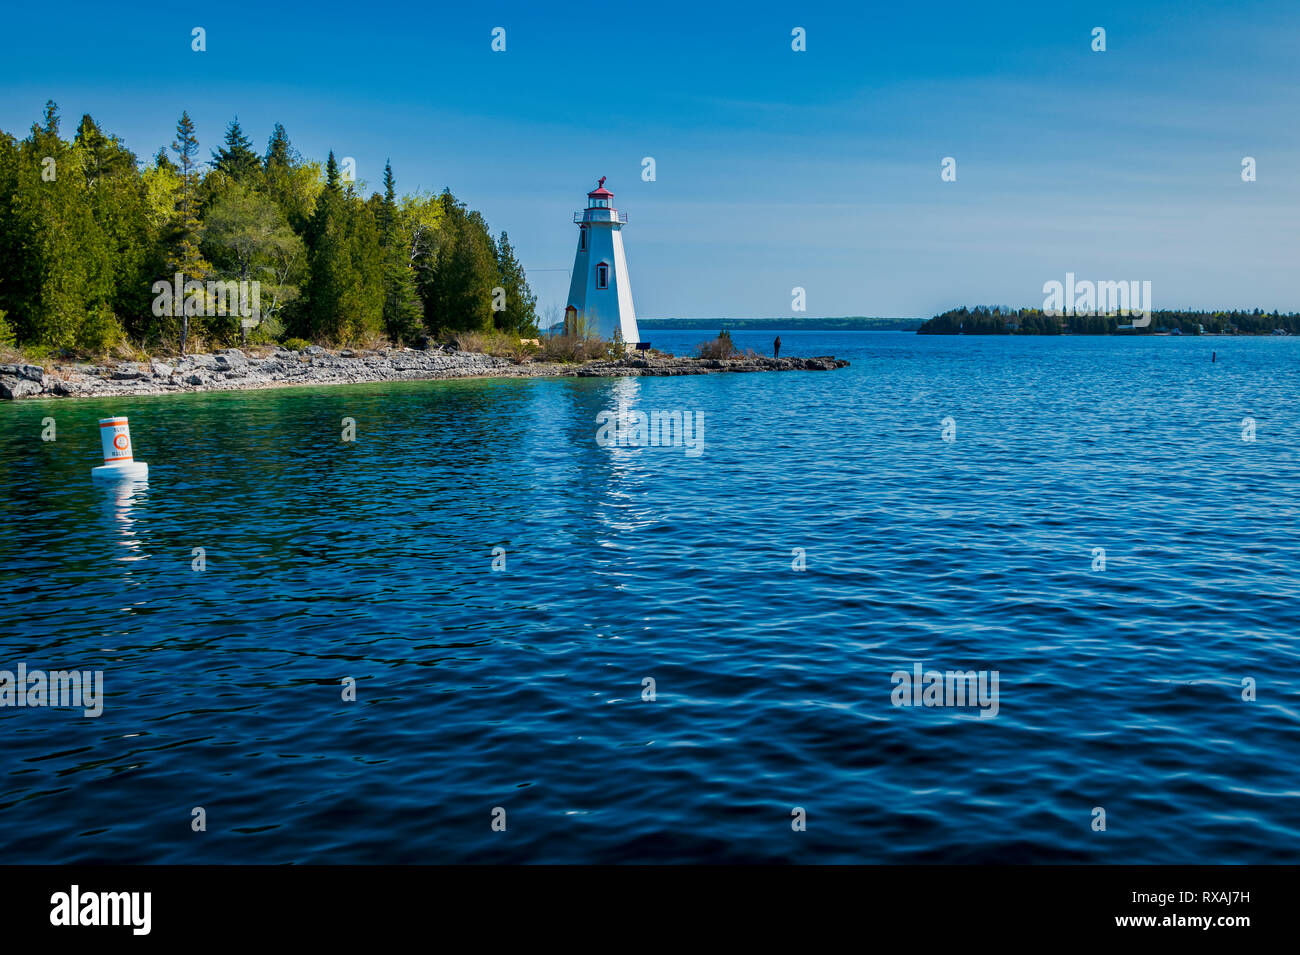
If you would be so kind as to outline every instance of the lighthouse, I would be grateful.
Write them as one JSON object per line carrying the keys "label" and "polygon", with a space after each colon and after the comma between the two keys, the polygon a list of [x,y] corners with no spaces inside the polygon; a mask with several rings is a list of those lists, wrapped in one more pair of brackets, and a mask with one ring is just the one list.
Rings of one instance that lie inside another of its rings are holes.
{"label": "lighthouse", "polygon": [[579,237],[566,310],[566,332],[571,332],[572,316],[582,317],[589,332],[612,341],[617,333],[628,345],[641,342],[635,314],[621,230],[628,217],[612,207],[613,193],[604,187],[605,177],[600,177],[597,189],[589,193],[587,209],[574,213],[573,221],[579,225]]}

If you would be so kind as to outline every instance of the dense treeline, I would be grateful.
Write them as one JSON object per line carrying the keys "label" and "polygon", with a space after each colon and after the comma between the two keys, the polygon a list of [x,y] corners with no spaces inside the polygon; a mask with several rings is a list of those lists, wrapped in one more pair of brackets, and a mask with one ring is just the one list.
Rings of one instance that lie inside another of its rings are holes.
{"label": "dense treeline", "polygon": [[1300,314],[1260,311],[1215,311],[1209,312],[1178,310],[1152,311],[1150,325],[1138,328],[1120,328],[1133,322],[1132,317],[1098,316],[1048,316],[1040,309],[1011,309],[1004,307],[964,307],[944,312],[926,321],[917,334],[1023,334],[1033,335],[1082,334],[1153,334],[1177,331],[1182,334],[1273,334],[1278,330],[1292,334],[1300,334]]}
{"label": "dense treeline", "polygon": [[[176,139],[146,164],[86,114],[69,142],[61,137],[58,109],[52,101],[23,141],[0,130],[0,345],[17,345],[36,352],[104,352],[126,342],[148,349],[184,350],[233,344],[247,336],[260,341],[295,338],[331,344],[417,343],[449,332],[466,331],[529,337],[536,335],[536,301],[505,232],[494,240],[481,214],[468,209],[450,193],[397,196],[391,165],[385,168],[383,192],[364,197],[342,173],[331,151],[325,166],[300,156],[278,123],[260,156],[235,119],[208,163],[202,160],[197,132],[187,112],[178,121]],[[216,308],[208,283],[259,282],[261,322],[249,330],[231,308]],[[183,303],[161,305],[155,282],[171,283],[180,273]]]}

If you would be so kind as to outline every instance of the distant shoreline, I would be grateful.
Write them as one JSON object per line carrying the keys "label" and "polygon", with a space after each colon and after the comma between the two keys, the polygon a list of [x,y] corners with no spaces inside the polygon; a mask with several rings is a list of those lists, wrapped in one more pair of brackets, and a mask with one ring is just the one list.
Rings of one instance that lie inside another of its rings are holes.
{"label": "distant shoreline", "polygon": [[919,335],[1011,335],[1052,336],[1061,335],[1146,337],[1156,335],[1247,337],[1289,336],[1300,334],[1300,314],[1259,310],[1224,310],[1206,311],[1161,309],[1153,310],[1139,318],[1138,313],[1104,314],[1046,311],[1039,309],[1012,309],[1002,306],[979,306],[948,310],[926,321],[918,330]]}
{"label": "distant shoreline", "polygon": [[925,319],[850,316],[825,318],[770,318],[754,319],[720,318],[695,319],[679,318],[638,319],[639,327],[646,330],[693,330],[717,332],[721,329],[737,331],[917,331],[922,325]]}

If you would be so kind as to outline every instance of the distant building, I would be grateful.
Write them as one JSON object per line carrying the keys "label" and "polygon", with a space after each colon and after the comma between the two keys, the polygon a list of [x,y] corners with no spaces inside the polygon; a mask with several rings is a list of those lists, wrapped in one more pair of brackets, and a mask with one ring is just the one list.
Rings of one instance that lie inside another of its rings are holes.
{"label": "distant building", "polygon": [[611,341],[618,335],[630,345],[641,341],[633,304],[629,275],[621,233],[628,217],[611,206],[613,193],[604,188],[605,177],[600,177],[597,189],[588,194],[588,207],[582,212],[574,214],[574,221],[581,227],[566,311],[566,331],[570,330],[570,322],[579,317],[590,332]]}

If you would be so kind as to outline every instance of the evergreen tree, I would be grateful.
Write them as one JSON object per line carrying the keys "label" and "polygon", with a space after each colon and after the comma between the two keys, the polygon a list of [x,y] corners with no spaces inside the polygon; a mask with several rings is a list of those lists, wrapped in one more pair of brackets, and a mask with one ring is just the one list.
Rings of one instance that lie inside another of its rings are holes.
{"label": "evergreen tree", "polygon": [[93,198],[84,173],[87,151],[83,146],[61,140],[57,107],[51,100],[46,105],[43,124],[34,125],[28,138],[15,150],[11,139],[5,151],[12,191],[5,199],[0,220],[3,224],[4,270],[0,308],[4,308],[19,340],[47,348],[99,351],[116,344],[123,332],[112,312],[113,278],[112,248],[95,219]]}
{"label": "evergreen tree", "polygon": [[[13,299],[12,276],[20,264],[21,237],[19,233],[14,205],[17,200],[20,158],[19,145],[16,139],[6,132],[0,131],[0,310],[14,308]],[[7,321],[6,326],[16,333],[11,322]]]}
{"label": "evergreen tree", "polygon": [[493,330],[492,290],[501,284],[495,246],[480,213],[469,211],[446,189],[440,198],[443,213],[441,242],[430,280],[423,290],[427,320],[434,323],[441,331],[489,331]]}
{"label": "evergreen tree", "polygon": [[383,332],[384,282],[384,263],[378,224],[372,210],[355,196],[350,186],[346,191],[342,188],[337,164],[331,150],[326,167],[326,182],[307,230],[309,250],[309,276],[300,327],[311,337],[335,343],[369,343]]}
{"label": "evergreen tree", "polygon": [[89,186],[94,187],[102,176],[128,176],[136,170],[135,155],[125,148],[117,137],[104,135],[89,114],[84,114],[73,142],[83,147],[85,158],[83,171]]}
{"label": "evergreen tree", "polygon": [[[183,111],[177,126],[177,135],[171,147],[178,159],[180,186],[177,197],[176,216],[170,241],[169,268],[182,276],[182,282],[205,281],[212,267],[202,257],[200,250],[200,224],[197,197],[200,180],[196,159],[199,147],[194,125],[187,111]],[[180,352],[184,355],[190,331],[189,315],[203,305],[202,297],[192,298],[187,295],[184,303],[173,302],[174,313],[180,312]]]}
{"label": "evergreen tree", "polygon": [[156,260],[158,230],[149,217],[145,184],[137,169],[136,157],[114,136],[104,135],[89,115],[84,115],[74,142],[83,152],[82,171],[85,177],[92,216],[111,252],[111,289],[109,305],[119,321],[125,321],[136,331],[143,330],[145,316],[149,315],[152,279],[161,263]]}
{"label": "evergreen tree", "polygon": [[348,281],[342,288],[341,304],[344,331],[341,341],[368,346],[380,344],[385,335],[384,312],[384,259],[379,226],[372,209],[354,195],[350,183],[345,195],[346,231],[350,267],[346,274]]}
{"label": "evergreen tree", "polygon": [[170,159],[166,153],[166,147],[160,147],[154,158],[154,167],[167,169],[173,172],[178,172],[178,168]]}
{"label": "evergreen tree", "polygon": [[264,169],[268,170],[276,166],[287,168],[294,164],[294,159],[292,147],[283,124],[277,122],[268,141],[268,145],[264,160]]}
{"label": "evergreen tree", "polygon": [[277,123],[269,141],[263,164],[263,178],[267,192],[282,210],[292,228],[301,235],[305,234],[314,210],[317,197],[321,193],[320,168],[319,163],[305,163],[291,144],[282,124]]}
{"label": "evergreen tree", "polygon": [[502,230],[497,247],[497,263],[502,285],[505,291],[505,310],[495,314],[496,326],[503,331],[513,333],[526,338],[531,338],[537,335],[536,297],[529,288],[523,268],[516,258],[506,232]]}
{"label": "evergreen tree", "polygon": [[296,328],[304,338],[311,339],[335,334],[338,330],[335,325],[340,297],[338,286],[341,277],[338,272],[343,254],[339,232],[343,197],[338,182],[338,169],[332,149],[327,160],[325,186],[305,227],[305,239],[308,251],[308,278],[304,291],[303,309],[299,314]]}
{"label": "evergreen tree", "polygon": [[419,339],[423,331],[422,324],[423,310],[410,260],[410,240],[405,232],[396,199],[395,186],[390,162],[386,162],[384,177],[384,195],[380,206],[378,219],[381,247],[383,251],[383,283],[384,293],[383,320],[386,333],[392,341],[409,344]]}
{"label": "evergreen tree", "polygon": [[261,162],[252,148],[252,142],[244,135],[236,117],[227,127],[223,148],[212,152],[214,168],[236,181],[243,181],[255,175],[261,169]]}

